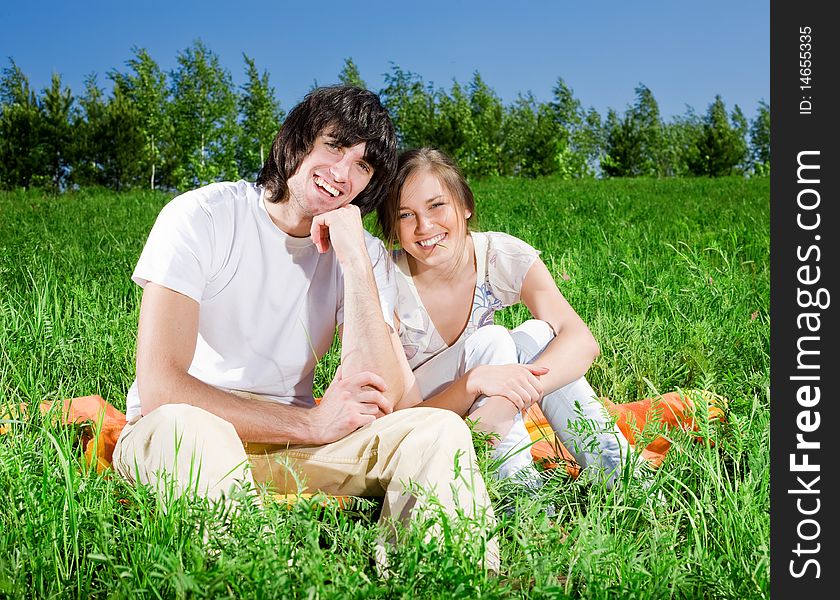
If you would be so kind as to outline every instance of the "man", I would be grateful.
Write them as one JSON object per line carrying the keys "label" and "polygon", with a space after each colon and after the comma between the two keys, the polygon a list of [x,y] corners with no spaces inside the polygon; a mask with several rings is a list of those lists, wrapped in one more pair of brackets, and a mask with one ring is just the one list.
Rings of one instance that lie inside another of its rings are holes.
{"label": "man", "polygon": [[[217,183],[178,196],[160,212],[132,277],[144,289],[138,326],[137,377],[127,398],[128,423],[114,451],[114,467],[126,478],[156,485],[166,482],[178,495],[191,490],[214,499],[227,498],[237,481],[264,484],[279,492],[299,492],[297,481],[304,481],[305,490],[340,495],[384,496],[382,517],[405,520],[422,507],[422,501],[407,491],[410,482],[435,493],[448,512],[490,506],[479,474],[459,476],[475,486],[471,490],[453,474],[453,464],[476,465],[469,433],[459,417],[448,411],[422,408],[391,413],[405,387],[394,352],[402,350],[392,326],[393,296],[383,245],[363,230],[360,214],[374,209],[386,193],[396,165],[395,134],[389,116],[374,94],[357,88],[337,87],[316,89],[289,113],[256,183]],[[342,340],[341,366],[318,406],[312,400],[312,384],[316,362],[329,348],[337,327]]]}

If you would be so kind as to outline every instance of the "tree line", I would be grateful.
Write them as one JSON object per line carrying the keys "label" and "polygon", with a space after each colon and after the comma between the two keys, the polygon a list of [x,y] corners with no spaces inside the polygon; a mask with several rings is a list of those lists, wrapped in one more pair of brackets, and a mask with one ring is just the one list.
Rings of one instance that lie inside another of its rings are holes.
{"label": "tree line", "polygon": [[[266,71],[260,72],[253,59],[243,54],[246,82],[237,88],[215,53],[198,41],[177,55],[177,67],[165,73],[145,49],[135,48],[124,69],[107,73],[110,90],[107,94],[96,75],[87,76],[82,93],[76,97],[55,73],[49,86],[36,93],[18,65],[11,59],[0,75],[0,185],[4,188],[44,187],[62,190],[79,186],[102,186],[117,190],[141,187],[183,190],[214,181],[256,177],[284,115]],[[762,101],[751,124],[737,105],[728,112],[721,95],[715,96],[704,115],[690,109],[666,123],[651,90],[642,84],[635,89],[635,101],[621,113],[610,108],[604,118],[593,108],[585,108],[562,78],[557,79],[549,102],[538,101],[530,91],[506,105],[477,72],[465,86],[455,80],[448,89],[425,82],[422,77],[393,64],[378,92],[391,113],[403,148],[432,145],[454,156],[469,177],[500,175],[584,177],[766,175],[770,168],[770,108]],[[353,61],[347,58],[336,82],[367,87]]]}

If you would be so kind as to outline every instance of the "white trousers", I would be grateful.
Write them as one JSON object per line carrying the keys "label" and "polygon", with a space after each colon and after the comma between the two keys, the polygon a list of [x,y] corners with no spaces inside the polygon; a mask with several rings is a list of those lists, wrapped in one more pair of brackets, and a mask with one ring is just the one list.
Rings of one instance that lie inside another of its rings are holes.
{"label": "white trousers", "polygon": [[[630,460],[632,452],[627,441],[585,378],[581,378],[547,394],[539,404],[554,433],[582,467],[611,486],[621,474],[622,466]],[[555,336],[547,322],[530,319],[511,331],[499,325],[489,325],[480,328],[470,336],[414,370],[422,396],[426,398],[440,391],[467,371],[479,365],[526,364],[534,362]],[[502,461],[498,476],[507,478],[531,463],[530,447],[531,441],[521,415],[517,415],[510,431],[495,449],[495,457]],[[473,406],[470,412],[482,404],[485,399],[481,396]]]}

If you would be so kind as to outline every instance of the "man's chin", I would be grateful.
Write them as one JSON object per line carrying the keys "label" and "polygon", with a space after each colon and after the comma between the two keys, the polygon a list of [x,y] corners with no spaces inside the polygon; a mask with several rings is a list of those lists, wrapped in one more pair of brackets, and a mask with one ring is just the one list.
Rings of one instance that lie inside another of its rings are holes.
{"label": "man's chin", "polygon": [[315,208],[312,213],[312,217],[316,216],[337,210],[346,206],[350,204],[350,202],[344,202],[334,205],[322,205]]}

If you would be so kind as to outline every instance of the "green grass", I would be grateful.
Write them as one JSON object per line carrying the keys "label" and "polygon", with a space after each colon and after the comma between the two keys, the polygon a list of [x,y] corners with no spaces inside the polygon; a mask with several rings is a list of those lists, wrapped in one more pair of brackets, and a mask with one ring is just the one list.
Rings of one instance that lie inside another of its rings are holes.
{"label": "green grass", "polygon": [[[595,390],[619,403],[675,389],[706,388],[731,399],[725,426],[704,425],[703,434],[716,443],[696,442],[677,432],[667,462],[653,475],[653,491],[661,492],[665,505],[658,508],[638,485],[611,492],[559,476],[551,478],[536,501],[519,497],[516,514],[499,522],[504,576],[489,578],[479,566],[480,545],[454,524],[441,542],[424,542],[422,523],[415,526],[392,558],[393,577],[381,580],[371,564],[377,505],[363,500],[347,511],[305,503],[244,510],[224,529],[213,506],[181,500],[164,510],[151,491],[83,469],[75,429],[57,427],[36,416],[10,425],[12,434],[0,437],[0,597],[227,597],[386,598],[405,597],[760,598],[769,596],[769,180],[725,179],[583,181],[496,179],[475,183],[481,229],[507,231],[537,246],[564,293],[598,338],[603,352],[588,374]],[[98,393],[121,409],[131,378],[140,290],[128,278],[156,215],[168,196],[88,190],[56,197],[24,192],[0,194],[0,402],[5,406]],[[334,348],[317,373],[319,390],[328,382],[337,356]],[[529,317],[525,308],[511,308],[501,318],[509,327]],[[549,519],[542,507],[552,501],[558,516]],[[491,493],[498,502],[505,491],[491,484]]]}

